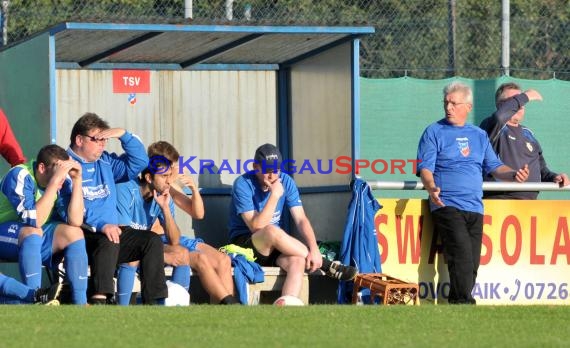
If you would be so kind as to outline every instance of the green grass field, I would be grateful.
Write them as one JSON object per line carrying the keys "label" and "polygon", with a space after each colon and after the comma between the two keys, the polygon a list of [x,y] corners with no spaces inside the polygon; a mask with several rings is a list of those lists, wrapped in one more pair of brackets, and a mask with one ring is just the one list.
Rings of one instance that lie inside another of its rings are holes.
{"label": "green grass field", "polygon": [[235,306],[194,305],[189,307],[154,307],[136,306],[128,307],[104,306],[88,307],[62,306],[58,307],[36,306],[0,306],[1,333],[0,347],[234,347],[478,347],[555,347],[570,346],[570,307],[566,306],[419,306],[359,306],[317,305],[302,307],[275,307],[267,305],[249,307]]}

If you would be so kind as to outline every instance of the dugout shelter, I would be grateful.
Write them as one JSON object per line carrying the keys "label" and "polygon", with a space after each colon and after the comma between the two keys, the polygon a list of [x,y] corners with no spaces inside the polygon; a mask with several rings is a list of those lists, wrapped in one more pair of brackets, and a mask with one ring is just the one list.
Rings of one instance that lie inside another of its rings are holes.
{"label": "dugout shelter", "polygon": [[[158,140],[167,140],[176,146],[185,160],[195,157],[190,164],[206,201],[206,216],[204,220],[179,222],[184,235],[197,235],[216,247],[226,243],[227,215],[231,186],[235,178],[242,173],[244,160],[252,158],[257,146],[267,142],[277,144],[286,158],[296,160],[299,169],[302,162],[308,161],[313,168],[293,175],[301,189],[305,208],[319,240],[341,240],[347,206],[351,196],[349,184],[355,173],[336,173],[319,174],[316,165],[320,159],[323,173],[340,155],[358,159],[359,139],[359,38],[374,32],[372,27],[251,26],[74,23],[62,23],[21,42],[3,48],[0,52],[0,105],[5,111],[27,157],[32,159],[43,144],[56,143],[67,149],[72,125],[85,112],[95,112],[108,121],[111,127],[123,127],[139,135],[146,145]],[[109,151],[122,151],[116,140],[108,144]],[[209,169],[199,170],[203,162]],[[3,173],[9,168],[2,162]]]}

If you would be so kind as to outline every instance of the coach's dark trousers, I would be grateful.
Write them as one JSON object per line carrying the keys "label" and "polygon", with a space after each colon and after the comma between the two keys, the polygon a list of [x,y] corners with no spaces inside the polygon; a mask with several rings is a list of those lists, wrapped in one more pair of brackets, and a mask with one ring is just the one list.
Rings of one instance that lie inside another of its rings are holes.
{"label": "coach's dark trousers", "polygon": [[453,207],[444,207],[433,211],[432,214],[434,230],[442,239],[444,250],[444,255],[447,261],[450,280],[450,291],[448,299],[450,304],[475,304],[476,302],[471,293],[475,283],[480,262],[480,258],[482,241],[482,233],[483,215],[478,213],[459,210]]}
{"label": "coach's dark trousers", "polygon": [[112,243],[103,233],[84,232],[91,271],[90,286],[90,295],[97,293],[112,295],[115,290],[113,279],[118,264],[140,260],[142,297],[144,303],[150,304],[155,303],[157,299],[167,298],[168,293],[164,271],[164,263],[163,244],[159,236],[151,231],[135,230],[129,227],[121,227],[120,244]]}

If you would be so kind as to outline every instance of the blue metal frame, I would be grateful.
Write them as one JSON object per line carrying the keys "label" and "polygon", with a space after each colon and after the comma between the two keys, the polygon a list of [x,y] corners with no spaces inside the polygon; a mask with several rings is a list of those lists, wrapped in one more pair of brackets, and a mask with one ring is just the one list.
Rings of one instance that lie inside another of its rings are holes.
{"label": "blue metal frame", "polygon": [[300,193],[304,194],[315,193],[324,193],[343,192],[347,192],[351,191],[350,186],[349,184],[345,185],[331,185],[327,186],[311,187],[300,187],[299,189]]}
{"label": "blue metal frame", "polygon": [[369,26],[357,27],[344,26],[340,27],[312,26],[237,26],[215,25],[185,25],[163,24],[128,24],[106,23],[85,23],[67,22],[55,26],[47,30],[53,35],[65,30],[121,30],[144,31],[181,32],[217,32],[240,33],[271,33],[284,34],[289,33],[294,34],[303,33],[310,34],[312,33],[365,35],[374,33],[374,28]]}
{"label": "blue metal frame", "polygon": [[4,28],[4,14],[2,10],[2,6],[0,4],[0,49],[3,45],[4,46],[3,40]]}
{"label": "blue metal frame", "polygon": [[221,195],[226,196],[231,194],[232,189],[230,188],[200,188],[199,191],[200,191],[200,195],[204,196]]}
{"label": "blue metal frame", "polygon": [[[182,70],[187,71],[225,71],[229,70],[236,71],[274,71],[279,69],[279,64],[195,64],[184,69],[183,70],[179,64],[144,63],[95,63],[88,66],[88,70],[112,70],[116,69],[141,70],[174,70],[178,71]],[[74,70],[83,68],[78,63],[74,62],[56,62],[56,69],[69,69]]]}
{"label": "blue metal frame", "polygon": [[359,58],[360,39],[356,39],[352,42],[351,49],[352,47],[351,64],[352,69],[351,74],[351,82],[352,106],[351,111],[352,137],[352,180],[354,180],[357,174],[355,171],[355,160],[360,157],[360,104],[359,106],[360,98],[360,81]]}
{"label": "blue metal frame", "polygon": [[51,34],[48,39],[48,43],[49,77],[49,82],[50,86],[49,90],[50,106],[50,140],[52,144],[56,144],[57,134],[57,116],[56,96],[57,90],[56,85],[57,81],[56,76],[56,68],[55,61],[56,59],[55,54],[56,50],[55,43],[55,37]]}
{"label": "blue metal frame", "polygon": [[[291,145],[292,139],[290,130],[291,126],[291,115],[290,111],[291,103],[291,76],[289,67],[277,71],[277,122],[278,126],[277,133],[277,145],[284,158],[291,158]],[[289,210],[283,211],[282,226],[286,231],[289,231],[292,224],[291,218]]]}
{"label": "blue metal frame", "polygon": [[284,158],[291,158],[291,150],[290,146],[292,139],[289,131],[291,123],[290,106],[291,99],[290,86],[290,71],[288,68],[282,69],[277,72],[277,122],[278,126],[277,133],[277,145],[281,152]]}
{"label": "blue metal frame", "polygon": [[[300,194],[321,193],[347,192],[351,191],[349,183],[346,185],[336,185],[313,187],[299,187]],[[230,195],[232,190],[231,188],[200,188],[200,193],[202,196],[221,195]]]}

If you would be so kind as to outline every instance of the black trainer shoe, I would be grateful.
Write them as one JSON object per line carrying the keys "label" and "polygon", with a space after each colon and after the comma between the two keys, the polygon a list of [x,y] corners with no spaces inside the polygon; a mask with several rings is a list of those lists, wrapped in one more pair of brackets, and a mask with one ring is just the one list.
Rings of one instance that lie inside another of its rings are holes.
{"label": "black trainer shoe", "polygon": [[50,286],[51,287],[41,288],[37,289],[34,296],[36,304],[41,304],[53,306],[60,306],[59,298],[62,287],[61,283],[57,282]]}
{"label": "black trainer shoe", "polygon": [[222,299],[219,303],[221,305],[237,305],[241,304],[239,300],[235,297],[231,295],[228,295]]}
{"label": "black trainer shoe", "polygon": [[349,281],[354,279],[358,273],[358,269],[356,267],[344,265],[339,262],[341,261],[332,261],[329,267],[323,270],[327,276],[336,279],[343,281]]}
{"label": "black trainer shoe", "polygon": [[91,297],[88,301],[89,304],[94,305],[116,305],[116,301],[115,300],[113,297],[104,297],[106,298]]}
{"label": "black trainer shoe", "polygon": [[89,304],[92,305],[106,305],[107,303],[107,299],[105,298],[90,298],[88,301]]}

